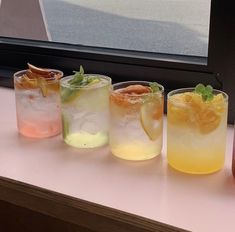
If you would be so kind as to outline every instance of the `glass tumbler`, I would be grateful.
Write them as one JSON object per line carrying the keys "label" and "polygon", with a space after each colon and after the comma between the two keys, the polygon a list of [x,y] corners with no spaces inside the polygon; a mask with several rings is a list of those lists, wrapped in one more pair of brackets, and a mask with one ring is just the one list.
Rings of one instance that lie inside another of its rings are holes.
{"label": "glass tumbler", "polygon": [[71,146],[78,148],[90,148],[99,147],[104,145],[108,143],[109,109],[109,95],[111,84],[111,78],[102,75],[94,74],[84,74],[84,78],[96,78],[98,77],[100,81],[96,84],[82,86],[78,86],[70,85],[69,81],[73,79],[74,76],[68,76],[62,79],[61,80],[61,106],[62,112],[63,138],[65,143]]}
{"label": "glass tumbler", "polygon": [[[161,153],[162,145],[163,114],[163,108],[164,100],[163,95],[164,89],[162,85],[158,85],[160,90],[157,92],[148,92],[141,93],[141,89],[150,87],[150,82],[142,81],[128,81],[115,84],[113,86],[110,97],[110,144],[111,152],[117,157],[128,160],[147,160],[153,158]],[[133,88],[133,92],[128,91]]]}
{"label": "glass tumbler", "polygon": [[219,170],[223,167],[225,156],[227,125],[228,98],[227,94],[218,90],[213,91],[214,96],[212,100],[205,101],[200,94],[195,93],[193,88],[185,88],[172,91],[168,93],[167,108],[167,158],[170,166],[182,172],[194,174],[207,174],[215,172]]}
{"label": "glass tumbler", "polygon": [[55,75],[53,78],[45,78],[39,74],[35,74],[37,78],[27,77],[28,70],[23,70],[15,73],[14,77],[15,99],[16,105],[17,125],[19,133],[27,137],[38,138],[42,138],[49,137],[57,135],[61,132],[61,125],[60,106],[59,79],[64,75],[60,70],[46,69]]}
{"label": "glass tumbler", "polygon": [[[234,122],[234,128],[233,139],[233,143],[232,158],[232,172],[234,179],[235,177],[235,124]],[[234,111],[233,112],[234,114]]]}

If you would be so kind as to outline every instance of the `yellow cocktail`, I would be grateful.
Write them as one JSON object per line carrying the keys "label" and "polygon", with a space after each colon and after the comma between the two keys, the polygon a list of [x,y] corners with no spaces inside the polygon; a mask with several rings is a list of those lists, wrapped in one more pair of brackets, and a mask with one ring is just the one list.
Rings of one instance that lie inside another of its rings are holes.
{"label": "yellow cocktail", "polygon": [[[226,140],[227,118],[228,96],[222,92],[208,87],[210,93],[208,95],[202,84],[196,92],[194,88],[181,89],[173,91],[168,94],[167,115],[167,157],[169,165],[178,170],[183,172],[195,174],[205,174],[214,172],[219,170],[223,167],[225,155]],[[205,95],[200,93],[204,91]]]}
{"label": "yellow cocktail", "polygon": [[124,82],[113,85],[113,90],[110,97],[110,145],[112,153],[117,157],[128,160],[145,160],[150,159],[160,154],[162,146],[162,135],[163,113],[163,86],[154,83],[137,81],[132,81],[128,82]]}

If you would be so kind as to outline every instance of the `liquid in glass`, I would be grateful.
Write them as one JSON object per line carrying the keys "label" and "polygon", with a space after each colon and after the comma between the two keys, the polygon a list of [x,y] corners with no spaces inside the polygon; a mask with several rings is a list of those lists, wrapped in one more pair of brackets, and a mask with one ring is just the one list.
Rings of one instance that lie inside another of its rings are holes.
{"label": "liquid in glass", "polygon": [[147,160],[153,158],[161,153],[162,145],[163,111],[163,105],[164,101],[163,96],[164,87],[156,83],[140,81],[130,81],[115,84],[111,92],[110,101],[110,144],[111,152],[117,157],[128,160]]}
{"label": "liquid in glass", "polygon": [[28,63],[29,69],[20,71],[14,74],[14,81],[16,105],[17,123],[19,133],[27,137],[38,138],[43,138],[58,135],[61,131],[60,101],[59,85],[59,81],[63,74],[62,72],[58,70],[38,68]]}
{"label": "liquid in glass", "polygon": [[167,113],[167,157],[169,165],[178,170],[186,173],[197,174],[206,174],[215,172],[221,169],[224,164],[226,143],[227,123],[228,96],[224,93],[218,90],[213,90],[212,94],[208,100],[203,99],[202,95],[198,93],[192,88],[186,88],[173,91],[168,94]]}
{"label": "liquid in glass", "polygon": [[61,97],[62,109],[63,139],[68,145],[79,148],[91,148],[103,146],[108,143],[109,109],[109,94],[111,83],[111,79],[106,76],[95,74],[85,74],[82,72],[77,74],[77,80],[75,76],[70,76],[66,77],[61,80]]}

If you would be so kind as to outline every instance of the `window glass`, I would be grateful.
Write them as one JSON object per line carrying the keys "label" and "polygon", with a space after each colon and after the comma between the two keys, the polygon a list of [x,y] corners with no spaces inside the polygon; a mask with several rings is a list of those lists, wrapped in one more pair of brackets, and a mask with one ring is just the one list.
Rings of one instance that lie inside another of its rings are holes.
{"label": "window glass", "polygon": [[207,56],[208,48],[209,23],[210,11],[210,0],[107,0],[52,0],[30,1],[27,0],[15,1],[2,0],[0,11],[0,35],[13,37],[43,40],[73,44],[122,49],[150,52],[202,56]]}

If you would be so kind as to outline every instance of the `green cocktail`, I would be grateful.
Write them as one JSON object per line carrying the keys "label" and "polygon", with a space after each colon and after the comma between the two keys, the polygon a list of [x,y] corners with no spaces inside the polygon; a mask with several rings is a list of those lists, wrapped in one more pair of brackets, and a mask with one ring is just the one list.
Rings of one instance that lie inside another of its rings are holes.
{"label": "green cocktail", "polygon": [[67,76],[61,80],[61,101],[63,133],[63,140],[69,145],[79,148],[89,148],[98,147],[107,144],[108,140],[109,111],[109,94],[111,83],[111,79],[106,76],[95,74],[85,74],[81,66],[80,72],[76,72],[74,76]]}

